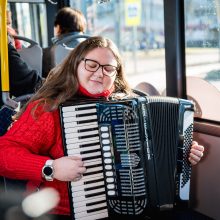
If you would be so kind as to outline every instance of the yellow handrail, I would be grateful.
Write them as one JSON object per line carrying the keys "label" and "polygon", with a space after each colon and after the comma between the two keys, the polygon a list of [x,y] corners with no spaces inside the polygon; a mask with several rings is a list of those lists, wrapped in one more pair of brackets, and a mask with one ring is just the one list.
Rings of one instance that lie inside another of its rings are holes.
{"label": "yellow handrail", "polygon": [[7,4],[7,0],[1,0],[0,9],[0,41],[1,61],[1,79],[2,91],[2,95],[3,103],[13,108],[15,108],[19,105],[16,102],[11,99],[10,100],[9,90],[10,92],[9,85],[9,77],[8,58],[8,49],[7,30],[7,18],[6,14]]}
{"label": "yellow handrail", "polygon": [[4,91],[9,92],[9,80],[8,61],[8,52],[7,33],[7,27],[6,14],[7,0],[3,0],[1,5],[0,6],[0,10],[1,32],[0,38],[1,40],[0,44],[1,46],[1,74],[2,88],[3,93]]}

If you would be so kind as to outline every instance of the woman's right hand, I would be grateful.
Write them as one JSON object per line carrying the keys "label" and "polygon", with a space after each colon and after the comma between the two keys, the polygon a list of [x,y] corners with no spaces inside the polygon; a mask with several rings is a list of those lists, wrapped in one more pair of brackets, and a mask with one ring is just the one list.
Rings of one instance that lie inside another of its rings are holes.
{"label": "woman's right hand", "polygon": [[54,160],[53,164],[54,170],[54,178],[61,181],[73,181],[76,179],[81,177],[82,175],[86,170],[86,169],[82,160],[79,156],[65,156]]}

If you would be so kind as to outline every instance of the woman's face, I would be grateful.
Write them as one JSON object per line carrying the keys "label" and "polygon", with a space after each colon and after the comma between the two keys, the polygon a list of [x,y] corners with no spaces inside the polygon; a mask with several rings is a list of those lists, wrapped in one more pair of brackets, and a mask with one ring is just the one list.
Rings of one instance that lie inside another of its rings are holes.
{"label": "woman's face", "polygon": [[[86,89],[89,93],[94,94],[98,94],[110,89],[113,85],[116,77],[117,71],[116,72],[117,62],[113,54],[110,49],[106,48],[96,48],[91,51],[87,53],[83,60],[80,63],[77,70],[77,75],[79,83],[82,87]],[[105,66],[99,66],[99,64],[102,65],[107,65]],[[110,74],[111,76],[108,75]]]}

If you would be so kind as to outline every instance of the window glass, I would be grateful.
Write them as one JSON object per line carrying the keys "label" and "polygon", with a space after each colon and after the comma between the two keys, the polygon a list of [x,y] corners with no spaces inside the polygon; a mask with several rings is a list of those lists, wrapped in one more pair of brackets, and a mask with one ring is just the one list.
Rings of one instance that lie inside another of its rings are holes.
{"label": "window glass", "polygon": [[[11,3],[13,2],[9,3],[8,7],[12,12],[12,18],[13,22],[12,25],[14,29],[18,32],[18,35],[26,37],[35,41],[39,43],[41,46],[46,47],[48,43],[47,42],[47,30],[46,15],[45,17],[46,11],[45,4],[41,3],[38,4],[34,3]],[[28,44],[24,42],[22,42],[24,46],[28,46]]]}
{"label": "window glass", "polygon": [[220,61],[220,28],[219,24],[220,14],[220,0],[185,0],[185,30],[186,52],[186,63],[187,85],[187,95],[195,101],[197,110],[196,111],[196,116],[201,118],[220,121]]}
{"label": "window glass", "polygon": [[163,0],[112,0],[99,4],[100,1],[90,0],[85,1],[71,0],[71,6],[80,9],[86,16],[88,24],[88,28],[87,32],[92,35],[100,35],[105,36],[113,40],[119,48],[123,57],[124,62],[129,83],[134,87],[141,82],[148,82],[161,92],[165,89],[165,63],[164,40],[164,23],[163,4]]}

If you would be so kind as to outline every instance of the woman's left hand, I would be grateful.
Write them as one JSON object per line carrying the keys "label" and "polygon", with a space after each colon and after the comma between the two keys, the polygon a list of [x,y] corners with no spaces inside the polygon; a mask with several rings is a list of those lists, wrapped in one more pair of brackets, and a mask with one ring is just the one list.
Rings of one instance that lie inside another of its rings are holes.
{"label": "woman's left hand", "polygon": [[192,165],[195,165],[200,161],[203,156],[204,148],[201,144],[200,146],[196,141],[193,141],[192,144],[189,156],[189,160]]}

